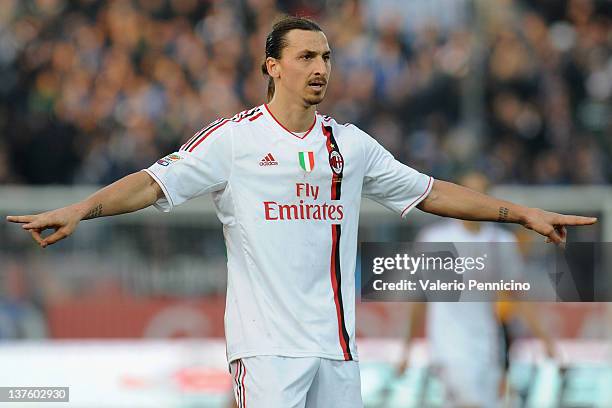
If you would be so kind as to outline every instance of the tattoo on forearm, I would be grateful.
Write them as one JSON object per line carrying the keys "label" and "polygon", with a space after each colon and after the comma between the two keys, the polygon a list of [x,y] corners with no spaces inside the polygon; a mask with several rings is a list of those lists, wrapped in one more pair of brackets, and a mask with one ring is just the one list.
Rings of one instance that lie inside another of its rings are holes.
{"label": "tattoo on forearm", "polygon": [[85,220],[94,218],[98,217],[102,215],[102,204],[98,204],[98,205],[91,209],[88,213],[84,218]]}
{"label": "tattoo on forearm", "polygon": [[508,217],[509,209],[505,207],[500,207],[499,210],[498,222],[506,222]]}

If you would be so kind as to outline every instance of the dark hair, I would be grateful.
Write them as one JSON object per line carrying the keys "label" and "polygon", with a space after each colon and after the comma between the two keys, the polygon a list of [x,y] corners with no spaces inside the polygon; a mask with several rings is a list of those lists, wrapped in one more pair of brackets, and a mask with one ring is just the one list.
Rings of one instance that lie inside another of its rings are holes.
{"label": "dark hair", "polygon": [[286,34],[291,31],[296,29],[310,31],[322,31],[318,24],[306,18],[302,17],[287,16],[275,23],[272,30],[268,35],[266,39],[265,54],[264,62],[262,64],[261,68],[263,75],[269,77],[268,82],[267,100],[268,102],[272,99],[275,90],[273,78],[269,76],[266,64],[266,59],[269,57],[280,59],[282,50],[287,46]]}

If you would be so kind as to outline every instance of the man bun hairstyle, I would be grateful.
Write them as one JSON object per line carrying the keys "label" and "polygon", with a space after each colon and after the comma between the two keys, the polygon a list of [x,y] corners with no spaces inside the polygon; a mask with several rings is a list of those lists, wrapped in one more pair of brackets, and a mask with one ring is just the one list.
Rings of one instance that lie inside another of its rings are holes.
{"label": "man bun hairstyle", "polygon": [[262,72],[264,76],[268,77],[267,101],[269,102],[272,98],[275,90],[273,78],[269,74],[267,70],[266,61],[268,57],[280,59],[282,50],[288,45],[286,38],[287,33],[295,29],[302,30],[323,32],[318,24],[308,19],[303,17],[287,16],[275,23],[272,30],[268,35],[266,39],[265,52],[265,57],[261,67]]}

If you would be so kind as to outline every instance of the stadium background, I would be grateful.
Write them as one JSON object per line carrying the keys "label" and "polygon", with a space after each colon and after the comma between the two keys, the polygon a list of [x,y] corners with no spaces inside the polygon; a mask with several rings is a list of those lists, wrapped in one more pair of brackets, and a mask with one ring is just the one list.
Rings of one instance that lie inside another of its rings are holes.
{"label": "stadium background", "polygon": [[[369,131],[399,159],[437,178],[450,180],[467,168],[485,172],[496,186],[494,194],[548,209],[601,216],[599,225],[583,233],[571,233],[570,240],[612,241],[612,98],[612,4],[607,0],[421,0],[306,1],[242,0],[230,1],[165,0],[113,1],[75,0],[1,0],[0,13],[0,214],[44,211],[81,199],[97,187],[143,168],[173,150],[205,124],[263,102],[267,85],[259,70],[265,37],[273,21],[282,13],[312,16],[323,26],[333,50],[332,82],[320,111]],[[70,385],[75,406],[225,406],[229,388],[222,338],[225,282],[225,253],[220,226],[206,199],[192,201],[170,216],[147,210],[137,214],[84,222],[73,237],[42,252],[15,225],[0,225],[0,385]],[[525,338],[514,343],[511,373],[524,405],[536,407],[612,407],[612,312],[606,304],[544,304],[538,316],[565,350],[557,362],[544,361],[537,343]],[[399,351],[398,341],[407,324],[405,304],[359,304],[358,315],[365,405],[399,407],[438,403],[439,385],[428,380],[425,342],[415,349],[415,364],[404,378],[392,377]],[[434,218],[417,213],[404,223],[367,201],[363,209],[361,241],[409,240]],[[534,237],[524,233],[520,238],[526,254]],[[516,337],[526,336],[525,329],[516,325]]]}

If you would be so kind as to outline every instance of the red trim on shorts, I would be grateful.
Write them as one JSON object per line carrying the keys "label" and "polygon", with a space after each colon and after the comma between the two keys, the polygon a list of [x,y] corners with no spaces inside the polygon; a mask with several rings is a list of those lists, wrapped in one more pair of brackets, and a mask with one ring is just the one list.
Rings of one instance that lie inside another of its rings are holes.
{"label": "red trim on shorts", "polygon": [[240,385],[238,380],[240,371],[239,360],[235,360],[235,365],[234,382],[235,386],[236,398],[237,404],[240,404],[240,399],[241,401],[240,394],[241,390],[240,389]]}
{"label": "red trim on shorts", "polygon": [[242,360],[240,360],[241,365],[243,368],[243,372],[241,384],[242,388],[242,403],[241,408],[246,408],[246,391],[245,387],[244,382],[246,375],[246,368],[242,362]]}

